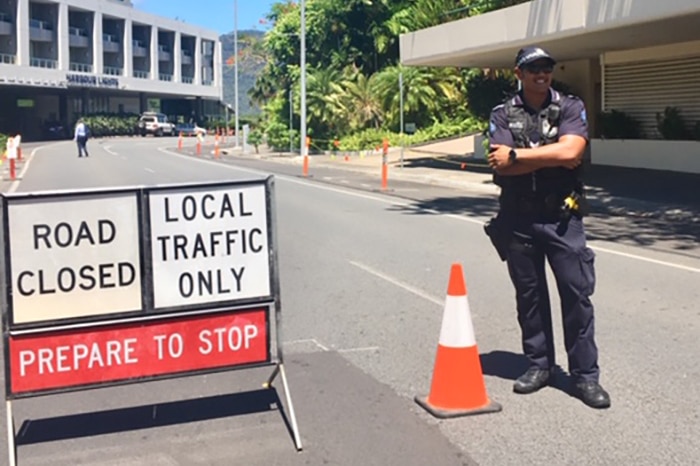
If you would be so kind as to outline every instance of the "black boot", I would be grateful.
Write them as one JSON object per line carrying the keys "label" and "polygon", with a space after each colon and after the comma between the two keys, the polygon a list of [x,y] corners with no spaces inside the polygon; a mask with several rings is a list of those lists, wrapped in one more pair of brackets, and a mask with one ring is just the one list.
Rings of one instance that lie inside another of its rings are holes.
{"label": "black boot", "polygon": [[575,386],[575,390],[576,394],[587,406],[598,409],[605,409],[610,407],[611,403],[610,396],[601,386],[598,382],[592,381],[578,381]]}
{"label": "black boot", "polygon": [[550,372],[548,369],[542,369],[535,367],[531,367],[522,375],[516,380],[513,386],[513,392],[520,394],[529,394],[535,392],[549,384]]}

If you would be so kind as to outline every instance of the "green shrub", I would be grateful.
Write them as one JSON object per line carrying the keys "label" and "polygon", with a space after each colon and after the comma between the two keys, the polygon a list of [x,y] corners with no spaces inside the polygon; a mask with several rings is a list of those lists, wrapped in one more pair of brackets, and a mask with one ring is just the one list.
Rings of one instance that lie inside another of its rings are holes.
{"label": "green shrub", "polygon": [[643,136],[639,122],[629,115],[624,112],[612,109],[612,111],[600,113],[601,137],[608,139],[641,139]]}
{"label": "green shrub", "polygon": [[250,131],[248,135],[248,143],[253,145],[255,149],[256,153],[259,153],[259,146],[263,140],[263,133],[259,129],[255,128]]}
{"label": "green shrub", "polygon": [[691,140],[693,138],[678,108],[674,107],[666,107],[663,114],[659,113],[656,114],[657,128],[664,140]]}

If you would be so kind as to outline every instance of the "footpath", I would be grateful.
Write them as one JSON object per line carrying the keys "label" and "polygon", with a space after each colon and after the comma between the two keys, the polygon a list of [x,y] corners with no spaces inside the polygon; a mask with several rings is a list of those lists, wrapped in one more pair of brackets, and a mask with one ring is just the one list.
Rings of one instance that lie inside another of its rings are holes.
{"label": "footpath", "polygon": [[[663,220],[700,223],[700,174],[606,166],[587,163],[584,167],[584,176],[587,197],[593,213],[608,215],[622,215],[638,217],[647,217]],[[436,152],[429,147],[407,149],[391,148],[387,156],[389,185],[392,179],[409,180],[464,189],[496,197],[500,189],[492,182],[492,171],[484,159],[475,157],[470,152],[463,155]],[[382,156],[380,150],[361,154],[340,152],[336,154],[310,155],[309,160],[310,171],[315,166],[357,171],[381,176]],[[261,150],[260,159],[299,165],[301,170],[303,158],[289,153],[274,153]]]}

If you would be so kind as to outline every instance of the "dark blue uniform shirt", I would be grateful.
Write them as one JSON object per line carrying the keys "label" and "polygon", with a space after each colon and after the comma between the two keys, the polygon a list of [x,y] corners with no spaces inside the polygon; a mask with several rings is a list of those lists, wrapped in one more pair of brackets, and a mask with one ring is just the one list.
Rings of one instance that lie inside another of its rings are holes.
{"label": "dark blue uniform shirt", "polygon": [[[558,136],[569,135],[578,135],[588,140],[588,131],[586,110],[582,101],[575,96],[564,96],[550,88],[550,94],[544,106],[545,109],[553,99],[558,99],[561,110]],[[491,114],[489,131],[491,144],[498,144],[514,147],[515,143],[509,125],[505,105],[501,104],[493,109]],[[524,108],[531,118],[537,119],[539,111],[529,108],[523,101],[522,94],[518,93],[511,99],[514,106]],[[530,137],[533,147],[537,147],[540,137],[539,131],[532,131]],[[532,128],[538,128],[537,123]]]}
{"label": "dark blue uniform shirt", "polygon": [[[549,95],[542,109],[532,109],[525,104],[521,93],[516,94],[509,101],[494,108],[491,114],[489,126],[490,144],[498,144],[518,148],[524,148],[517,143],[509,126],[514,124],[519,125],[524,123],[508,121],[508,112],[506,104],[523,109],[529,120],[526,124],[527,134],[531,148],[538,147],[541,139],[540,126],[543,122],[539,115],[548,108],[553,101],[558,103],[560,110],[558,121],[558,129],[554,141],[564,135],[578,135],[588,140],[587,118],[584,104],[580,99],[574,96],[565,96],[550,88]],[[536,192],[545,197],[553,191],[563,191],[568,193],[575,184],[575,180],[580,176],[580,169],[569,170],[562,167],[540,168],[531,174],[511,176],[503,176],[494,174],[494,182],[506,190],[508,195],[524,195]]]}

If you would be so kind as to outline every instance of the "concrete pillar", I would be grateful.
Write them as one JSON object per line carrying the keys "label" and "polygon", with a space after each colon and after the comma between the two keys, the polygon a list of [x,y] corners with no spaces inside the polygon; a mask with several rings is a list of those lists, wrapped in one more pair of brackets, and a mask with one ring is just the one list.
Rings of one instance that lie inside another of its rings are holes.
{"label": "concrete pillar", "polygon": [[201,85],[202,81],[202,58],[203,54],[202,47],[202,40],[200,36],[197,36],[195,40],[194,66],[194,78],[193,83],[196,85]]}
{"label": "concrete pillar", "polygon": [[69,35],[69,13],[68,4],[64,3],[59,3],[58,8],[57,37],[58,55],[58,68],[63,71],[70,71],[70,51],[69,44],[70,40]]}
{"label": "concrete pillar", "polygon": [[89,91],[87,88],[83,88],[85,89],[82,89],[80,94],[81,104],[81,117],[87,115],[89,110],[89,106],[88,105],[90,97]]}
{"label": "concrete pillar", "polygon": [[155,26],[151,26],[150,53],[150,78],[153,80],[159,80],[158,51],[158,28]]}
{"label": "concrete pillar", "polygon": [[148,110],[147,106],[148,102],[147,101],[146,94],[142,92],[140,93],[139,94],[139,112],[142,113],[146,112]]}
{"label": "concrete pillar", "polygon": [[17,56],[16,63],[17,65],[28,66],[30,65],[30,42],[29,19],[29,0],[18,0],[17,19],[15,27],[17,32]]}
{"label": "concrete pillar", "polygon": [[93,38],[92,42],[93,64],[93,73],[100,75],[104,73],[103,61],[104,57],[103,52],[103,16],[101,12],[94,12]]}
{"label": "concrete pillar", "polygon": [[65,125],[69,124],[68,118],[68,114],[67,109],[68,111],[67,94],[63,93],[59,95],[59,105],[58,118],[61,123]]}
{"label": "concrete pillar", "polygon": [[181,32],[175,32],[173,48],[172,52],[173,56],[173,82],[177,83],[181,83],[181,68],[182,70],[181,61],[182,52],[181,41]]}
{"label": "concrete pillar", "polygon": [[[223,100],[223,75],[222,70],[223,66],[222,51],[222,44],[220,40],[215,41],[215,47],[213,64],[212,77],[214,81],[214,85],[218,87],[219,91],[219,100]],[[235,58],[238,60],[238,57]]]}
{"label": "concrete pillar", "polygon": [[124,25],[123,50],[124,76],[129,77],[129,78],[133,77],[133,42],[132,44],[133,36],[133,24],[130,19],[126,19]]}

